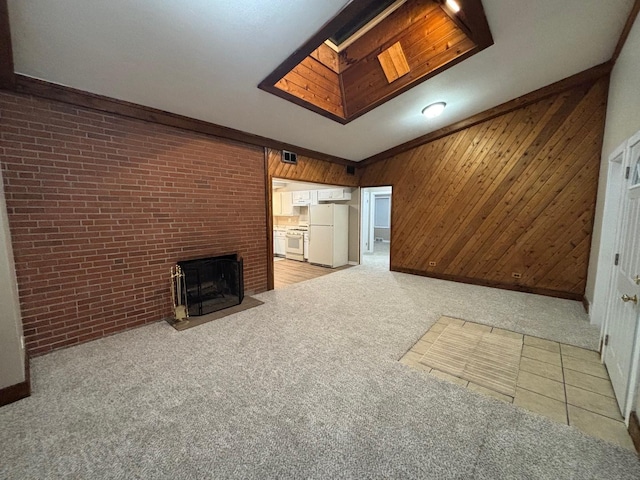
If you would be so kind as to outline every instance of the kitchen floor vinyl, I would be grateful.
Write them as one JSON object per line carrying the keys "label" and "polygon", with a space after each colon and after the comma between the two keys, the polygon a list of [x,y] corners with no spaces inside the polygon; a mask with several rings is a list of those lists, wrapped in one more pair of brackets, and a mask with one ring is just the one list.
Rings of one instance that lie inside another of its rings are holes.
{"label": "kitchen floor vinyl", "polygon": [[302,262],[286,259],[282,259],[274,262],[274,288],[277,289],[293,284],[309,280],[352,267],[347,265],[341,267],[333,268],[324,267],[310,264],[307,262]]}
{"label": "kitchen floor vinyl", "polygon": [[601,364],[598,352],[450,317],[442,316],[399,361],[404,364],[461,386],[532,411],[558,422],[576,427],[585,433],[633,450],[634,446],[621,416],[606,369]]}

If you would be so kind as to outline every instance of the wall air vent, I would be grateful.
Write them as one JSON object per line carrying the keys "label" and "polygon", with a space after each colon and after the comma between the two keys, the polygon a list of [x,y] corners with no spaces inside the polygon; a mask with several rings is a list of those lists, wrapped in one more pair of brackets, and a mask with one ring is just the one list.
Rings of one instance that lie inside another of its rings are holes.
{"label": "wall air vent", "polygon": [[283,163],[294,164],[292,165],[297,165],[297,154],[289,151],[284,151],[283,149],[281,159]]}
{"label": "wall air vent", "polygon": [[353,166],[347,166],[346,169],[346,173],[350,175],[355,175],[355,167]]}

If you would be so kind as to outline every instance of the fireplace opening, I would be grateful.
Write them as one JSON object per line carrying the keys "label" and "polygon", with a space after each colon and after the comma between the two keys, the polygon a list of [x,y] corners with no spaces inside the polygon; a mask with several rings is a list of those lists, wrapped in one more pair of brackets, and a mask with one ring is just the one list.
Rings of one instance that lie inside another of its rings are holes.
{"label": "fireplace opening", "polygon": [[179,263],[172,269],[172,294],[176,320],[182,320],[191,316],[200,316],[241,304],[244,298],[243,259],[236,254],[177,262]]}

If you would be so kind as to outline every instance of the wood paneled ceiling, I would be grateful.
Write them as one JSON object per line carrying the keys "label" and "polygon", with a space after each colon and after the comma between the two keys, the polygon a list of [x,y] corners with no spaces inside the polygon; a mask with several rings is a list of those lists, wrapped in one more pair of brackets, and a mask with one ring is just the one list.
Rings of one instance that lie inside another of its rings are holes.
{"label": "wood paneled ceiling", "polygon": [[[345,124],[386,102],[405,91],[492,45],[493,40],[484,12],[481,0],[455,0],[456,4],[442,0],[405,0],[387,1],[355,0],[342,10],[303,46],[288,58],[258,86],[263,89],[340,123]],[[371,20],[371,10],[380,13]],[[363,26],[360,20],[363,18],[370,21]],[[340,45],[335,45],[336,37],[340,39]],[[352,36],[344,35],[346,29]]]}

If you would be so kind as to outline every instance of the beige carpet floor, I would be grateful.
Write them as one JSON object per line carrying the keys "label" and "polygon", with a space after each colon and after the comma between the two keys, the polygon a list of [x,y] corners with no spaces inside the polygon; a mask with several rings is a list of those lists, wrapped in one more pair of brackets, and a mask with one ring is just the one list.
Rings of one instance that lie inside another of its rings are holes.
{"label": "beige carpet floor", "polygon": [[76,479],[329,479],[381,478],[424,479],[640,479],[640,464],[634,453],[514,405],[488,397],[404,365],[397,361],[443,315],[543,337],[591,348],[597,347],[599,329],[591,327],[580,303],[436,280],[388,271],[381,262],[359,266],[255,296],[265,304],[180,332],[163,321],[33,359],[32,368],[33,396],[0,409],[0,479]]}
{"label": "beige carpet floor", "polygon": [[262,305],[263,303],[265,303],[250,296],[245,296],[241,304],[230,307],[222,310],[199,316],[193,316],[181,321],[176,321],[174,318],[168,319],[168,323],[176,329],[176,330],[181,331],[213,321]]}

